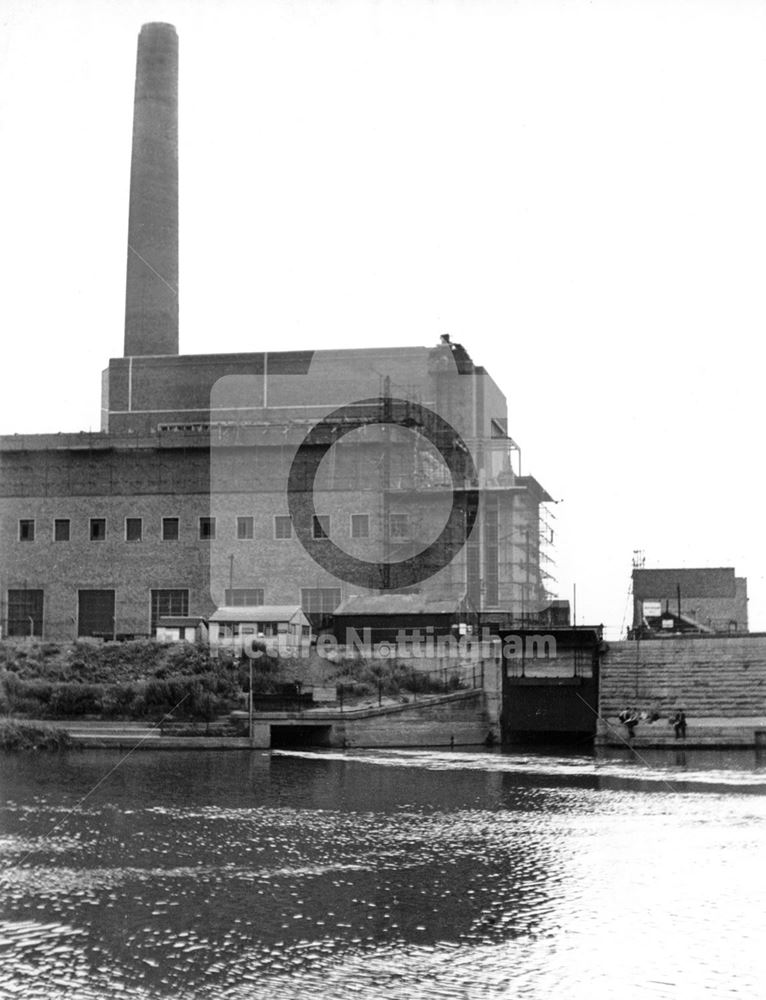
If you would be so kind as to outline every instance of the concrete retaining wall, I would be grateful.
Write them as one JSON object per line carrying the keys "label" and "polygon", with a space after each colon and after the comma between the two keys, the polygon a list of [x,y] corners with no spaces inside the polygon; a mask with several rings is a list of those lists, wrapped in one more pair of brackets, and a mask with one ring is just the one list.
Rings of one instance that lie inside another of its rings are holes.
{"label": "concrete retaining wall", "polygon": [[600,676],[598,743],[622,742],[627,734],[616,718],[624,707],[657,712],[662,718],[652,726],[640,725],[636,731],[636,743],[660,745],[673,741],[674,735],[666,720],[682,707],[688,720],[687,742],[715,745],[753,745],[755,720],[766,716],[766,636],[735,636],[723,638],[680,638],[639,642],[611,642],[602,660]]}
{"label": "concrete retaining wall", "polygon": [[349,719],[334,726],[334,735],[342,741],[344,737],[348,746],[380,747],[409,746],[449,746],[453,739],[455,746],[482,744],[492,726],[482,691],[478,691],[454,701],[432,704],[414,705],[395,716],[376,716],[365,719]]}
{"label": "concrete retaining wall", "polygon": [[484,675],[485,689],[465,690],[437,696],[424,696],[410,703],[370,706],[342,711],[337,708],[316,708],[301,712],[259,712],[254,715],[251,743],[246,734],[247,713],[240,713],[241,736],[160,735],[159,728],[136,722],[88,720],[55,723],[70,732],[80,745],[102,747],[110,746],[137,749],[241,749],[249,747],[263,749],[283,745],[311,745],[341,747],[403,747],[476,746],[484,743],[490,731],[499,740],[500,700],[500,667],[495,661],[486,661]]}
{"label": "concrete retaining wall", "polygon": [[267,748],[275,745],[277,731],[283,740],[288,736],[289,726],[299,730],[304,739],[310,726],[316,733],[316,745],[358,747],[462,746],[483,744],[490,729],[499,737],[495,700],[479,690],[429,698],[404,705],[346,711],[313,711],[298,713],[258,713],[254,719],[253,744],[257,747]]}

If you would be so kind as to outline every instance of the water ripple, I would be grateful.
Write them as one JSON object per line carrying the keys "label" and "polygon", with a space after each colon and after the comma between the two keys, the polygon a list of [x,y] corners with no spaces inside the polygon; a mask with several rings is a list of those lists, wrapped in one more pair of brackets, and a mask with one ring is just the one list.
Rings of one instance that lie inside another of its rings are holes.
{"label": "water ripple", "polygon": [[[61,759],[47,775],[29,770],[38,764],[13,759],[3,777],[11,799],[0,813],[3,907],[0,929],[0,996],[153,1000],[358,997],[387,999],[605,997],[619,990],[637,998],[756,996],[763,981],[766,799],[737,783],[693,795],[623,783],[607,789],[591,780],[599,767],[583,758],[509,758],[494,754],[456,755],[380,751],[362,754],[184,755],[147,757],[122,769],[119,782],[102,789],[85,810],[61,813],[80,791],[82,776]],[[33,779],[41,794],[25,803],[22,789]],[[82,754],[78,767],[103,759]],[[608,775],[613,778],[626,767],[617,761]]]}

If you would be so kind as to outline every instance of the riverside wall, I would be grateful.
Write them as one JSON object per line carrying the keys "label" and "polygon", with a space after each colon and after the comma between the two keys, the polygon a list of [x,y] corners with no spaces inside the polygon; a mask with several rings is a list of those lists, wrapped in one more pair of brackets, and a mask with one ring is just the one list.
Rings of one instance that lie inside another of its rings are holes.
{"label": "riverside wall", "polygon": [[406,704],[345,710],[311,710],[304,712],[256,713],[253,726],[253,746],[262,748],[307,745],[354,748],[395,747],[448,747],[475,746],[484,743],[490,731],[499,740],[499,699],[495,699],[490,692],[476,689],[439,696],[429,696]]}
{"label": "riverside wall", "polygon": [[485,697],[480,690],[453,700],[420,705],[411,705],[396,715],[378,715],[364,719],[347,719],[337,725],[336,735],[349,746],[372,747],[418,746],[469,746],[482,744],[494,724],[488,711]]}
{"label": "riverside wall", "polygon": [[641,723],[636,729],[635,744],[660,746],[675,742],[675,734],[668,722],[678,708],[685,712],[688,723],[686,745],[754,746],[766,739],[766,635],[747,635],[710,638],[688,637],[610,643],[602,657],[600,673],[599,716],[596,742],[605,745],[624,743],[628,734],[616,716],[626,707],[660,714],[660,719],[653,724]]}
{"label": "riverside wall", "polygon": [[[499,699],[494,698],[491,692],[476,689],[443,695],[429,695],[406,704],[364,707],[345,710],[334,708],[254,713],[251,741],[247,736],[246,713],[238,713],[241,731],[239,736],[204,734],[204,726],[199,726],[199,734],[161,732],[159,728],[138,722],[89,720],[56,721],[55,728],[66,730],[78,746],[137,750],[204,749],[208,750],[271,749],[290,747],[383,748],[476,746],[484,743],[490,730],[497,737],[499,733]],[[30,726],[49,727],[51,723],[24,719]]]}

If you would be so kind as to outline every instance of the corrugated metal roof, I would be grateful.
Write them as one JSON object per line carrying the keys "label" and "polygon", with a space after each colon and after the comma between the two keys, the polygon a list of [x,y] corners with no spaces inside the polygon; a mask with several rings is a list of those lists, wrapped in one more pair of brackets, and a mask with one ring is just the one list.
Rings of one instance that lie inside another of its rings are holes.
{"label": "corrugated metal roof", "polygon": [[288,621],[303,610],[300,605],[278,606],[267,606],[247,606],[221,607],[210,617],[210,621],[217,622],[263,622]]}
{"label": "corrugated metal roof", "polygon": [[736,592],[734,568],[726,567],[713,568],[643,569],[633,569],[633,596],[640,599],[672,599],[676,597],[678,587],[680,587],[682,599],[691,598],[733,598]]}
{"label": "corrugated metal roof", "polygon": [[437,601],[428,599],[420,594],[389,594],[385,595],[366,596],[360,595],[348,597],[334,612],[335,616],[348,615],[386,615],[443,614],[452,614],[460,609],[461,602],[453,599]]}

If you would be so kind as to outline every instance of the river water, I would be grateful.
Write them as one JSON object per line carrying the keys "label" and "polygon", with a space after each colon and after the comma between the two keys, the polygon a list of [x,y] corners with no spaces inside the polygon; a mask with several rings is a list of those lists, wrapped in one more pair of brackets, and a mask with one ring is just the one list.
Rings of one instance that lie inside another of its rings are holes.
{"label": "river water", "polygon": [[48,998],[278,998],[443,998],[760,997],[766,994],[766,758],[755,752],[647,752],[641,761],[625,756],[400,751],[316,752],[135,752],[122,762],[117,751],[80,751],[57,755],[18,754],[0,756],[3,800],[0,815],[0,997]]}

